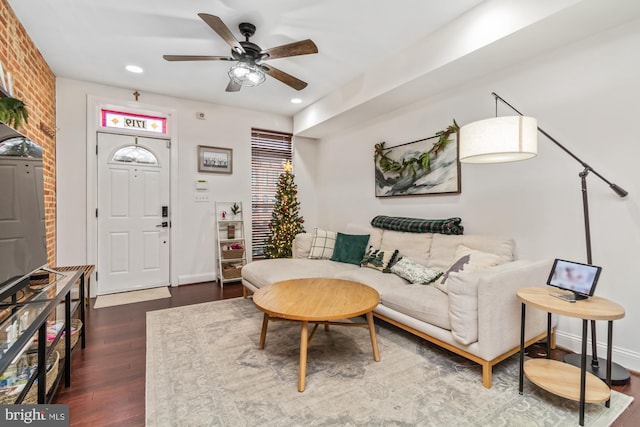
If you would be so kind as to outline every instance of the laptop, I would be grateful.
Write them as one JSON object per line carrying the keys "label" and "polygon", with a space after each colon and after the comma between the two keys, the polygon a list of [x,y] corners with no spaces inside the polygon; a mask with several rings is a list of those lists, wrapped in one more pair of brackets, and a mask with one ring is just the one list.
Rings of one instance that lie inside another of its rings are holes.
{"label": "laptop", "polygon": [[559,259],[555,259],[546,284],[572,293],[551,293],[552,296],[571,302],[573,302],[593,296],[602,267]]}

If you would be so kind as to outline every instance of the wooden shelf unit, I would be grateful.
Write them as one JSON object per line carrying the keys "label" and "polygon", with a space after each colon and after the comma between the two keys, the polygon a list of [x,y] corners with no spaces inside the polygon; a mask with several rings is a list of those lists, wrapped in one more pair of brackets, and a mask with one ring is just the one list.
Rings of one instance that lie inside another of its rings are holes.
{"label": "wooden shelf unit", "polygon": [[[247,263],[247,250],[245,236],[245,231],[242,202],[215,202],[217,263],[218,269],[217,273],[219,282],[221,287],[226,283],[242,281],[240,275],[242,267]],[[241,211],[234,216],[231,212],[231,208],[234,204],[238,206]],[[233,244],[241,245],[242,249],[230,249]]]}

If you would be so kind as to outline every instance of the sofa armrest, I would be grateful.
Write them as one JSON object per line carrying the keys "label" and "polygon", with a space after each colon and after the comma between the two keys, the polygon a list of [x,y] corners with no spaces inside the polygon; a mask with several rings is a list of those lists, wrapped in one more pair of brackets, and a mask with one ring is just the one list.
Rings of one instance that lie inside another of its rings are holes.
{"label": "sofa armrest", "polygon": [[[516,295],[517,289],[535,286],[544,286],[552,264],[551,260],[539,261],[529,261],[522,260],[507,263],[472,273],[450,273],[447,283],[449,294],[449,315],[453,338],[461,344],[467,345],[477,342],[483,359],[490,360],[516,347],[520,342],[520,331],[521,305]],[[538,310],[530,310],[527,316],[527,325],[526,329],[527,339],[546,331],[546,315]]]}
{"label": "sofa armrest", "polygon": [[308,258],[310,253],[313,242],[314,234],[310,233],[300,233],[295,236],[292,246],[292,258]]}
{"label": "sofa armrest", "polygon": [[[478,289],[478,343],[481,355],[486,360],[490,360],[520,345],[521,305],[516,294],[519,289],[527,287],[546,287],[546,281],[552,265],[552,260],[541,260],[537,261],[519,260],[494,267],[485,271],[479,272]],[[526,340],[545,332],[547,327],[547,313],[539,310],[529,309],[527,313],[526,322]],[[553,323],[557,323],[556,317]]]}

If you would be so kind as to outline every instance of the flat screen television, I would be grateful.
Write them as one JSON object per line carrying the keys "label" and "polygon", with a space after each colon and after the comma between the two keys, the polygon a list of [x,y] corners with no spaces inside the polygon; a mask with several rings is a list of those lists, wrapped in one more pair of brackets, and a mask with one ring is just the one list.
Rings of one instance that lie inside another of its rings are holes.
{"label": "flat screen television", "polygon": [[16,283],[29,278],[32,273],[47,265],[45,222],[44,183],[42,148],[28,138],[0,121],[0,293],[10,288]]}
{"label": "flat screen television", "polygon": [[551,294],[555,296],[571,301],[588,298],[594,294],[601,270],[601,267],[597,266],[559,259],[555,259],[547,281],[548,285],[567,291],[571,291],[571,294]]}

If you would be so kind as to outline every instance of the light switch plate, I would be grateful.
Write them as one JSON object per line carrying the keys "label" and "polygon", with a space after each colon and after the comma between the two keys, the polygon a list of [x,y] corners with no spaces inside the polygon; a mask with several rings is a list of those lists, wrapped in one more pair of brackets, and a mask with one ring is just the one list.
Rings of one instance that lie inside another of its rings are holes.
{"label": "light switch plate", "polygon": [[209,202],[209,194],[207,193],[196,192],[195,195],[195,202]]}

